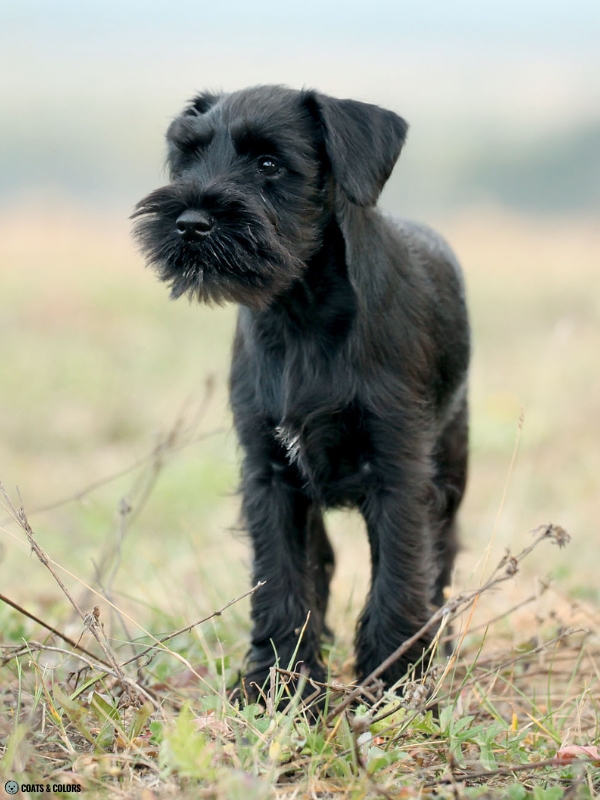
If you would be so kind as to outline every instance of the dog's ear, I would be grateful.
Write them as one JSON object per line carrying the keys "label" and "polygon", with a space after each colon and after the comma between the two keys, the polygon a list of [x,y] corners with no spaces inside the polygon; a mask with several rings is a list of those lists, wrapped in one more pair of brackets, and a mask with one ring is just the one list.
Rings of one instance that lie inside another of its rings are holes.
{"label": "dog's ear", "polygon": [[193,98],[183,112],[183,116],[199,116],[205,113],[216,103],[219,98],[219,95],[208,91],[200,94]]}
{"label": "dog's ear", "polygon": [[305,102],[313,116],[317,118],[322,127],[325,147],[335,181],[352,203],[359,206],[370,206],[375,205],[383,187],[390,175],[405,141],[408,125],[406,121],[393,112],[374,105],[352,100],[339,100],[314,92],[306,92]]}

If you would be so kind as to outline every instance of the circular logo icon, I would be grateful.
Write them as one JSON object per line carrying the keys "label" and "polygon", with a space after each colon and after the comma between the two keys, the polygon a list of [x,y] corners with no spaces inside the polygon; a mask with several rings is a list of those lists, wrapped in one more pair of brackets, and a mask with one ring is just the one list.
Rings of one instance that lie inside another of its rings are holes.
{"label": "circular logo icon", "polygon": [[17,782],[10,780],[12,781],[8,781],[5,785],[5,790],[8,794],[13,795],[17,793],[19,789],[19,786]]}

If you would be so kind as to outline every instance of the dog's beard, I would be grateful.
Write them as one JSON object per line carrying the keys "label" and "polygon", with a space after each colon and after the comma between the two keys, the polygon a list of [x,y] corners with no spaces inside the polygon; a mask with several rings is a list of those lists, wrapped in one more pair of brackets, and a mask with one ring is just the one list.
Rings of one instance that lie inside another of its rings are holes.
{"label": "dog's beard", "polygon": [[[230,301],[257,308],[263,307],[301,276],[305,267],[303,259],[293,255],[287,243],[264,209],[251,207],[244,196],[232,188],[221,188],[201,195],[188,186],[174,184],[157,189],[138,203],[132,216],[135,220],[134,234],[147,263],[156,270],[160,278],[170,286],[172,299],[187,294],[190,299],[219,304]],[[179,215],[188,208],[199,208],[213,216],[216,224],[210,234],[195,242],[187,242],[177,233],[176,222]]]}

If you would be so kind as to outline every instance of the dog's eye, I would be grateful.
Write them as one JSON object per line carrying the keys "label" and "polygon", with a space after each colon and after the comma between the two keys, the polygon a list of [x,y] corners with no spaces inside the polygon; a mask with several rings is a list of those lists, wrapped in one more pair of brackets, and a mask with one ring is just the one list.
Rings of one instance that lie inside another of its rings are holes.
{"label": "dog's eye", "polygon": [[278,162],[273,158],[269,156],[261,156],[257,162],[258,169],[263,175],[270,176],[274,176],[281,172],[281,168]]}

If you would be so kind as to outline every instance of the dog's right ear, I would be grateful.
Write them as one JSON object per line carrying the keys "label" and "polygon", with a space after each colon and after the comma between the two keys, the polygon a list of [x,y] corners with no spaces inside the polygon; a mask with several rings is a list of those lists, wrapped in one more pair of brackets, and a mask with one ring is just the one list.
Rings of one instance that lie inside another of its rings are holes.
{"label": "dog's right ear", "polygon": [[304,104],[322,127],[326,152],[330,162],[334,179],[349,200],[357,206],[374,206],[393,169],[406,138],[408,123],[395,113],[374,105],[352,100],[340,100],[315,92],[309,91],[304,94]]}
{"label": "dog's right ear", "polygon": [[189,104],[182,113],[183,116],[199,116],[205,113],[216,103],[219,98],[219,95],[207,91],[198,95],[191,100]]}

